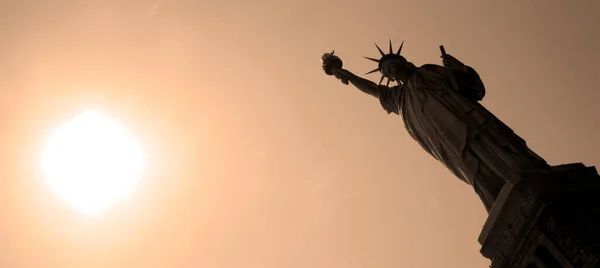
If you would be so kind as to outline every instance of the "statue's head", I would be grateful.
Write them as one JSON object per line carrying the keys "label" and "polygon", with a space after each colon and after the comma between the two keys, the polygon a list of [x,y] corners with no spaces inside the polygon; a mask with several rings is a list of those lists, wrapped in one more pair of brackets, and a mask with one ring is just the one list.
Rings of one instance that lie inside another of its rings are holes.
{"label": "statue's head", "polygon": [[398,81],[402,83],[406,81],[410,74],[415,68],[414,64],[407,61],[404,57],[400,55],[404,41],[395,54],[390,40],[389,48],[389,52],[390,53],[386,54],[381,50],[377,44],[375,44],[378,50],[382,57],[379,59],[377,59],[366,57],[365,58],[378,63],[378,68],[375,69],[367,73],[368,74],[379,72],[382,74],[379,84],[381,84],[384,78],[387,78],[387,86],[392,81]]}

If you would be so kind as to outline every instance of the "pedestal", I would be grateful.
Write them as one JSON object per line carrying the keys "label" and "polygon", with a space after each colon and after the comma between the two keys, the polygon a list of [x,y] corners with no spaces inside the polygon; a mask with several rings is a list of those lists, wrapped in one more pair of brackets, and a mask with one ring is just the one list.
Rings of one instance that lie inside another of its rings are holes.
{"label": "pedestal", "polygon": [[481,233],[479,239],[482,255],[492,260],[491,268],[515,268],[520,267],[537,268],[600,268],[600,177],[594,167],[587,167],[582,164],[556,166],[549,172],[534,172],[510,179],[501,192],[492,209]]}

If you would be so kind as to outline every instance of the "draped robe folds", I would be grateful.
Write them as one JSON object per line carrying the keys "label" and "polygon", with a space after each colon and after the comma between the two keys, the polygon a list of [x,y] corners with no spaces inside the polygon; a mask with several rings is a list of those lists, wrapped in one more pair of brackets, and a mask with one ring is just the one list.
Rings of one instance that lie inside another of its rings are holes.
{"label": "draped robe folds", "polygon": [[405,126],[411,137],[419,143],[423,149],[443,164],[456,176],[463,181],[473,186],[488,213],[508,177],[528,170],[548,167],[545,160],[529,149],[524,141],[478,102],[485,96],[485,88],[479,76],[473,68],[467,66],[468,73],[453,72],[459,86],[459,90],[454,89],[450,80],[451,70],[441,66],[429,64],[419,67],[405,85],[382,89],[379,96],[382,107],[389,113],[399,114],[403,119]]}

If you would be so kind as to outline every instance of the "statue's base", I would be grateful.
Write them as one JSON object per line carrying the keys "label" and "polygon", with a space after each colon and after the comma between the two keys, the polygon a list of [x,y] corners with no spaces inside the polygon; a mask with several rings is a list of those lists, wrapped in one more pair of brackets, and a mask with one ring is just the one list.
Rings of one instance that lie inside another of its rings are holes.
{"label": "statue's base", "polygon": [[498,197],[480,234],[479,241],[482,246],[481,254],[492,261],[490,268],[496,268],[526,268],[558,268],[563,267],[600,268],[600,177],[594,167],[587,167],[582,164],[571,164],[553,167],[551,172],[526,174],[507,183]]}

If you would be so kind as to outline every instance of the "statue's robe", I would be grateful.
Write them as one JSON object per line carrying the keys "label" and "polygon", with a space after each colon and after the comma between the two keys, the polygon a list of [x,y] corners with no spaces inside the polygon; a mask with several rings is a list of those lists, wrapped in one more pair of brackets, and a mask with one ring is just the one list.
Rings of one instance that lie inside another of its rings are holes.
{"label": "statue's robe", "polygon": [[[482,200],[487,211],[489,211],[508,177],[531,169],[547,168],[546,161],[529,149],[524,141],[478,102],[485,96],[485,88],[479,76],[473,68],[467,66],[468,73],[453,72],[442,66],[428,64],[417,68],[405,85],[382,89],[379,98],[382,106],[389,113],[395,113],[402,116],[405,126],[411,137],[419,143],[423,149],[443,164],[456,176],[473,187]],[[453,89],[450,76],[454,76],[459,85],[459,90]]]}

